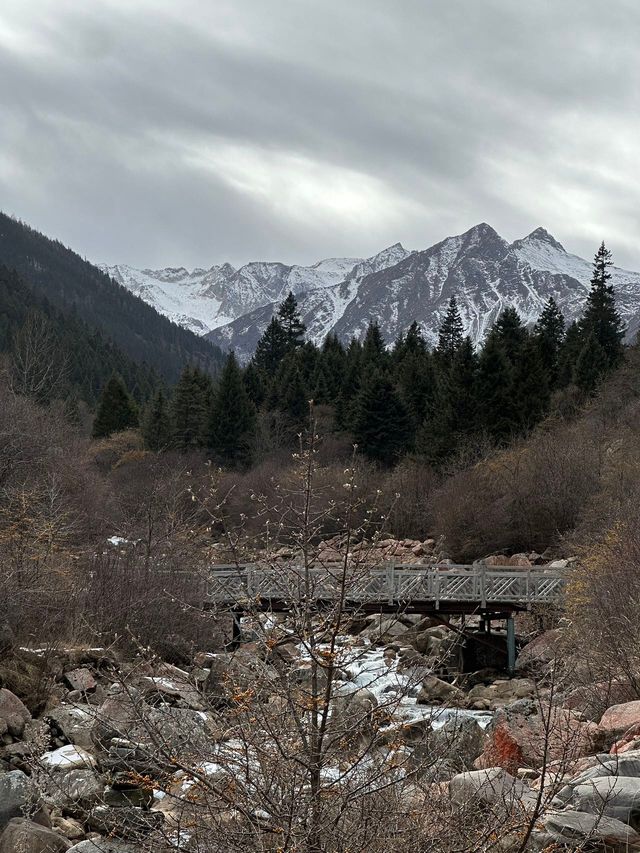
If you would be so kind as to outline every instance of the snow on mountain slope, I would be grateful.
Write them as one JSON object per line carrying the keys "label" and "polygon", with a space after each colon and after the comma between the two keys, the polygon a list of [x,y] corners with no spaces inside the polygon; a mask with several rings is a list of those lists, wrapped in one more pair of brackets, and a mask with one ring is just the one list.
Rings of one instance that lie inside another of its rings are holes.
{"label": "snow on mountain slope", "polygon": [[[580,315],[589,288],[592,266],[589,261],[571,254],[542,227],[511,244],[483,222],[463,234],[450,237],[425,250],[410,252],[398,243],[367,259],[332,258],[307,266],[255,261],[235,270],[230,264],[203,269],[137,270],[126,266],[102,267],[118,281],[178,323],[206,336],[225,349],[235,349],[240,359],[247,360],[274,312],[290,290],[296,294],[309,338],[319,344],[330,331],[344,340],[364,334],[370,321],[376,319],[386,340],[390,342],[417,320],[429,342],[434,343],[440,323],[452,294],[457,298],[466,333],[478,344],[504,307],[514,307],[526,323],[534,324],[548,298],[553,295],[569,322]],[[638,331],[640,310],[640,274],[613,267],[612,278],[618,307],[627,325],[629,339]]]}
{"label": "snow on mountain slope", "polygon": [[[588,291],[592,268],[588,261],[570,254],[547,232],[541,228],[510,244],[485,222],[460,235],[450,237],[424,251],[400,254],[398,262],[368,272],[350,281],[350,286],[308,290],[298,295],[299,307],[308,328],[308,337],[319,344],[330,330],[345,341],[354,335],[362,336],[371,320],[377,321],[386,340],[391,342],[417,320],[428,342],[435,343],[439,326],[451,296],[456,295],[466,332],[478,344],[504,308],[513,306],[527,324],[534,324],[549,297],[554,296],[569,322],[580,315]],[[233,349],[243,361],[250,357],[260,336],[278,305],[274,303],[217,329],[208,337],[223,348]],[[618,307],[628,327],[628,338],[638,332],[638,315],[640,311],[640,274],[613,267],[612,274]]]}
{"label": "snow on mountain slope", "polygon": [[[352,280],[395,263],[409,253],[399,243],[369,259],[347,258],[333,258],[322,260],[310,266],[288,265],[270,262],[251,262],[237,270],[228,264],[190,271],[182,267],[159,270],[139,270],[126,265],[106,266],[100,267],[117,281],[174,321],[198,333],[203,334],[265,305],[280,301],[291,291],[296,294],[318,288],[331,288],[348,279]],[[338,305],[341,299],[337,297],[333,300]]]}

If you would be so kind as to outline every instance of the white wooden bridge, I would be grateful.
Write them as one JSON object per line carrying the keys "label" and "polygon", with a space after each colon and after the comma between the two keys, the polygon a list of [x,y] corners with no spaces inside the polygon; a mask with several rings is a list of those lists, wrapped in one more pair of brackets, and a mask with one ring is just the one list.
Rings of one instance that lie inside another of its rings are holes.
{"label": "white wooden bridge", "polygon": [[309,568],[289,563],[278,566],[248,565],[214,567],[207,580],[206,601],[216,606],[240,609],[260,608],[277,610],[293,608],[303,602],[329,603],[340,597],[346,605],[354,608],[378,611],[428,612],[433,611],[456,612],[521,611],[540,604],[556,605],[562,602],[566,577],[560,572],[547,570],[543,567],[520,568],[508,567],[488,567],[480,562],[471,566],[445,564],[424,566],[413,564],[389,564],[373,567],[362,566],[346,569],[340,564]]}

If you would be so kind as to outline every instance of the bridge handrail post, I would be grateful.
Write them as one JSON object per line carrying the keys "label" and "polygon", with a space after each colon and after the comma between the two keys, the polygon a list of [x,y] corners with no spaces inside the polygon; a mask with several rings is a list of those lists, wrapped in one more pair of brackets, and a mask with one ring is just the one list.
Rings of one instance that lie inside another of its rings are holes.
{"label": "bridge handrail post", "polygon": [[487,591],[486,587],[487,575],[487,569],[486,565],[483,561],[480,565],[479,580],[480,589],[479,590],[479,594],[482,609],[486,609],[486,597]]}
{"label": "bridge handrail post", "polygon": [[253,574],[254,569],[252,564],[247,566],[245,574],[246,578],[246,583],[247,595],[250,599],[253,594],[254,583]]}
{"label": "bridge handrail post", "polygon": [[395,561],[391,560],[387,567],[386,577],[387,595],[388,604],[393,606],[394,600],[394,583]]}

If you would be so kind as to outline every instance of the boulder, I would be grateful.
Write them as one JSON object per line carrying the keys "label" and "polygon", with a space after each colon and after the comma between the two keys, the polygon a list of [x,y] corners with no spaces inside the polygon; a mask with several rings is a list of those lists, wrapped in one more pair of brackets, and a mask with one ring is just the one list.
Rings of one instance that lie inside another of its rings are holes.
{"label": "boulder", "polygon": [[96,766],[96,759],[89,753],[80,747],[70,744],[52,751],[44,753],[39,760],[42,766],[50,770],[70,770],[82,768],[92,768]]}
{"label": "boulder", "polygon": [[623,822],[610,817],[582,812],[563,811],[546,813],[541,819],[544,830],[533,835],[539,850],[553,849],[552,845],[563,845],[570,849],[584,849],[583,844],[589,842],[589,849],[603,850],[607,853],[629,853],[640,850],[640,835]]}
{"label": "boulder", "polygon": [[83,692],[93,691],[97,687],[97,683],[90,670],[86,667],[82,667],[65,673],[64,679],[72,690]]}
{"label": "boulder", "polygon": [[15,770],[4,774],[0,775],[0,830],[4,829],[11,819],[21,817],[28,812],[33,812],[33,821],[50,829],[50,821],[46,812],[43,808],[38,794],[31,780],[21,770]]}
{"label": "boulder", "polygon": [[82,841],[70,848],[68,853],[137,853],[138,847],[117,839],[96,838]]}
{"label": "boulder", "polygon": [[0,853],[63,853],[71,848],[71,843],[56,832],[24,818],[14,818],[7,825],[0,837]]}
{"label": "boulder", "polygon": [[457,771],[472,769],[475,761],[483,751],[486,735],[482,728],[474,718],[466,716],[452,716],[442,727],[429,733],[426,743],[426,757],[429,761],[433,756],[446,758]]}
{"label": "boulder", "polygon": [[535,684],[530,679],[521,678],[508,680],[498,680],[489,685],[477,684],[468,692],[468,699],[471,704],[481,700],[487,700],[490,708],[495,709],[518,700],[533,697],[536,691]]}
{"label": "boulder", "polygon": [[434,676],[428,676],[423,682],[422,687],[417,697],[417,704],[431,705],[434,704],[444,704],[452,706],[459,706],[463,704],[466,698],[462,690],[453,685],[441,680]]}
{"label": "boulder", "polygon": [[407,626],[397,618],[393,616],[388,617],[374,616],[368,621],[368,625],[359,635],[369,640],[372,644],[383,645],[387,644],[400,637],[407,632]]}
{"label": "boulder", "polygon": [[547,666],[556,656],[558,652],[558,643],[562,632],[557,629],[552,629],[547,631],[530,641],[517,656],[515,667],[518,672],[535,672]]}
{"label": "boulder", "polygon": [[19,739],[22,735],[26,723],[31,719],[31,715],[29,711],[23,703],[16,695],[6,688],[0,688],[0,724],[4,723],[4,731],[9,733],[14,738]]}
{"label": "boulder", "polygon": [[53,729],[69,742],[85,749],[93,749],[93,744],[91,733],[97,710],[87,705],[60,705],[52,710],[48,711],[46,717]]}
{"label": "boulder", "polygon": [[599,723],[599,728],[603,741],[609,746],[633,726],[640,724],[640,700],[636,700],[612,706],[605,711]]}
{"label": "boulder", "polygon": [[345,734],[352,732],[367,732],[372,730],[373,714],[378,705],[375,695],[369,690],[365,688],[359,688],[342,695],[337,695],[333,701],[331,719],[332,730],[344,730]]}
{"label": "boulder", "polygon": [[503,805],[508,808],[519,803],[526,808],[531,808],[535,806],[537,799],[536,795],[526,784],[512,776],[500,767],[494,767],[481,770],[463,772],[453,777],[450,782],[450,795],[452,803],[455,807],[466,808],[472,804],[488,807]]}
{"label": "boulder", "polygon": [[576,811],[603,814],[627,824],[637,831],[640,827],[640,779],[625,777],[608,776],[595,778],[574,786],[568,805]]}
{"label": "boulder", "polygon": [[[523,713],[518,710],[507,707],[496,711],[493,722],[488,731],[489,736],[482,754],[475,763],[478,768],[486,768],[499,766],[515,774],[519,768],[538,768],[546,756],[547,760],[569,760],[588,755],[592,752],[597,729],[596,725],[582,719],[578,714],[561,708],[543,709],[544,715]],[[547,732],[546,719],[551,715]]]}
{"label": "boulder", "polygon": [[75,804],[80,804],[84,807],[94,804],[102,797],[105,787],[100,777],[90,769],[74,769],[68,772],[56,772],[45,777],[42,781],[40,786],[48,804],[59,808],[66,808]]}
{"label": "boulder", "polygon": [[100,805],[90,811],[87,818],[87,824],[91,829],[100,833],[128,840],[132,840],[148,834],[158,829],[164,821],[164,815],[157,811],[149,811],[136,807],[125,807],[113,808],[108,806]]}

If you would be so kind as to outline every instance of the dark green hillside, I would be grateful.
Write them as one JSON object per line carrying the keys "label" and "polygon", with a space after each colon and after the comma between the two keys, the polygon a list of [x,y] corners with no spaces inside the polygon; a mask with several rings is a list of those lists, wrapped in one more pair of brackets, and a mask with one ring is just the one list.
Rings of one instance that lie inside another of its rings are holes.
{"label": "dark green hillside", "polygon": [[79,320],[100,331],[135,362],[148,364],[170,383],[176,382],[185,364],[191,363],[210,373],[217,373],[223,359],[221,351],[205,340],[171,322],[87,261],[58,241],[46,237],[18,220],[0,213],[0,263],[11,269],[15,269],[38,296],[44,297],[67,316],[74,314]]}
{"label": "dark green hillside", "polygon": [[[16,348],[25,348],[31,345],[41,366],[53,361],[53,374],[63,373],[63,387],[53,389],[49,392],[62,398],[78,395],[92,406],[110,375],[116,371],[123,377],[127,385],[138,399],[145,399],[159,382],[158,374],[145,364],[139,365],[98,331],[90,328],[74,314],[67,316],[53,307],[50,302],[30,289],[15,271],[0,264],[0,353],[15,353]],[[27,330],[30,323],[32,329],[29,342]],[[34,370],[43,369],[36,364]]]}

